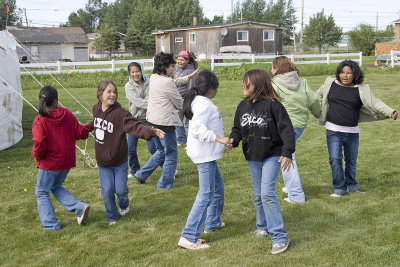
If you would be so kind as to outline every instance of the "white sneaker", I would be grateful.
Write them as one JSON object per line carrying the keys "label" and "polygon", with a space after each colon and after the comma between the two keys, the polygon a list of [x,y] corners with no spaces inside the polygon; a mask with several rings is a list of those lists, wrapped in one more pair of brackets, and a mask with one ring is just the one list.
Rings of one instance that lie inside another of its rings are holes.
{"label": "white sneaker", "polygon": [[133,178],[135,176],[130,173],[128,175],[128,179],[131,178]]}
{"label": "white sneaker", "polygon": [[337,198],[341,197],[342,195],[335,193],[334,193],[330,195],[330,197]]}
{"label": "white sneaker", "polygon": [[278,254],[283,252],[286,251],[289,245],[289,241],[288,239],[288,243],[286,243],[274,244],[272,247],[271,254]]}
{"label": "white sneaker", "polygon": [[269,233],[267,231],[259,229],[258,229],[256,231],[255,229],[254,235],[257,237],[261,237],[259,238],[263,237],[267,237]]}
{"label": "white sneaker", "polygon": [[179,246],[186,249],[192,250],[205,249],[210,247],[209,244],[203,242],[205,242],[205,241],[200,239],[196,242],[191,242],[185,238],[181,236],[179,242],[178,241],[178,246]]}
{"label": "white sneaker", "polygon": [[117,222],[115,221],[111,221],[110,223],[109,221],[109,226],[115,225]]}
{"label": "white sneaker", "polygon": [[282,192],[288,194],[288,190],[287,187],[283,187],[282,190]]}
{"label": "white sneaker", "polygon": [[284,202],[285,201],[289,203],[295,204],[297,203],[292,201],[288,198],[284,198]]}
{"label": "white sneaker", "polygon": [[85,205],[83,209],[82,215],[77,217],[77,221],[79,225],[83,224],[86,220],[88,217],[89,212],[90,208],[90,206],[86,204]]}
{"label": "white sneaker", "polygon": [[124,209],[120,209],[120,212],[119,212],[121,216],[122,216],[126,215],[129,211],[129,205],[128,207]]}
{"label": "white sneaker", "polygon": [[222,223],[214,230],[208,231],[204,230],[204,234],[211,233],[209,232],[214,232],[214,231],[219,229],[225,227],[225,223],[224,222],[220,222]]}

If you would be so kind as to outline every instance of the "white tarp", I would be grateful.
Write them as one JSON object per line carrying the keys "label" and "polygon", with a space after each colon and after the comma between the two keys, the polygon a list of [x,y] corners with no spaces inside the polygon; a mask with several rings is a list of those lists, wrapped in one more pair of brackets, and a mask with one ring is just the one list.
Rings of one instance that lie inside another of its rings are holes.
{"label": "white tarp", "polygon": [[20,76],[20,71],[17,53],[16,52],[17,42],[11,34],[5,31],[0,31],[0,150],[6,149],[19,142],[23,138],[22,121],[22,117],[23,99],[18,94],[18,93],[22,95]]}

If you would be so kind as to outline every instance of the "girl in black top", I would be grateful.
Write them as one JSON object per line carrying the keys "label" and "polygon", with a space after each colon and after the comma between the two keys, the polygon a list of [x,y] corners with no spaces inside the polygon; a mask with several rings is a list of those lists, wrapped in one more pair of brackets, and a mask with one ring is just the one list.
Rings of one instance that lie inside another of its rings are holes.
{"label": "girl in black top", "polygon": [[240,141],[243,140],[242,146],[245,159],[248,160],[252,182],[254,202],[256,208],[257,226],[255,233],[256,237],[264,237],[271,234],[273,244],[271,254],[277,254],[283,252],[288,248],[289,243],[288,234],[284,228],[283,220],[278,200],[275,191],[275,186],[279,173],[281,164],[284,171],[289,170],[293,163],[291,157],[295,150],[295,145],[294,130],[289,117],[283,105],[279,102],[279,98],[276,94],[271,84],[271,80],[265,70],[255,69],[247,72],[244,77],[243,84],[244,99],[239,104],[237,108],[234,120],[234,126],[230,135],[232,146],[234,147],[238,146]]}

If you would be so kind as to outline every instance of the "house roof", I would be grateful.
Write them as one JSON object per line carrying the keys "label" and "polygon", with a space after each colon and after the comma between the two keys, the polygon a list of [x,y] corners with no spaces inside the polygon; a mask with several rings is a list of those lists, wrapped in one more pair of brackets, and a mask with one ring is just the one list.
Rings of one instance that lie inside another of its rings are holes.
{"label": "house roof", "polygon": [[281,29],[278,25],[274,24],[259,22],[247,21],[243,21],[245,22],[226,23],[222,24],[216,24],[204,25],[181,27],[173,28],[164,30],[160,30],[156,32],[153,33],[154,35],[177,31],[185,31],[197,29],[202,29],[221,28],[241,25],[248,24],[248,25],[252,24],[264,26],[275,27],[279,29]]}
{"label": "house roof", "polygon": [[89,41],[84,31],[81,27],[60,27],[56,28],[44,27],[7,27],[7,29],[19,42],[24,43],[88,43]]}
{"label": "house roof", "polygon": [[393,23],[400,23],[400,19],[393,21]]}

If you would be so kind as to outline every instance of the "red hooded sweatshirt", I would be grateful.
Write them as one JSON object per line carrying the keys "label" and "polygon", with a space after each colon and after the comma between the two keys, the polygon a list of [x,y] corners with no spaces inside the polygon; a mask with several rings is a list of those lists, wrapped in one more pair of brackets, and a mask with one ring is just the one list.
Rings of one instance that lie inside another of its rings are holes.
{"label": "red hooded sweatshirt", "polygon": [[42,169],[54,171],[66,170],[76,166],[75,144],[75,140],[84,139],[88,139],[88,134],[91,130],[89,124],[81,125],[69,110],[58,106],[58,108],[45,116],[39,115],[35,118],[32,126],[32,130],[34,145],[31,153],[36,160],[36,166]]}

